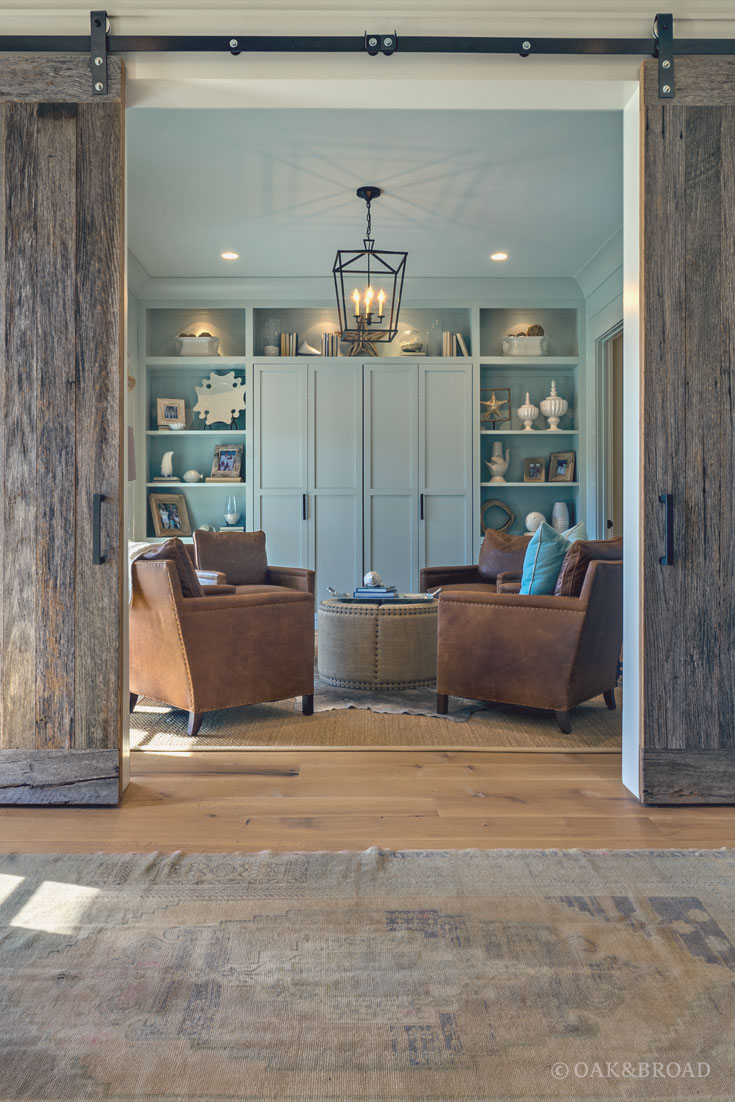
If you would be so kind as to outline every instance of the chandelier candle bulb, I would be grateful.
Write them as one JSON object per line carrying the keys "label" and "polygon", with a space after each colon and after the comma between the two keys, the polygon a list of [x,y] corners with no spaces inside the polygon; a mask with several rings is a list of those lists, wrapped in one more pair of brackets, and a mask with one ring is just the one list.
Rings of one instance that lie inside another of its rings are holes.
{"label": "chandelier candle bulb", "polygon": [[355,318],[359,318],[360,314],[360,297],[359,290],[355,289],[352,295],[352,299],[355,305]]}
{"label": "chandelier candle bulb", "polygon": [[381,289],[378,293],[379,312],[378,315],[380,320],[382,320],[384,316],[384,304],[386,296],[384,291]]}

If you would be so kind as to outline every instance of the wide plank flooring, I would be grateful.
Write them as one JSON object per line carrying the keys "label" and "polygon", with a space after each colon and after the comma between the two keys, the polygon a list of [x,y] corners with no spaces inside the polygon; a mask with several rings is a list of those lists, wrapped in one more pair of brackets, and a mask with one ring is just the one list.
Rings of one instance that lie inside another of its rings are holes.
{"label": "wide plank flooring", "polygon": [[388,848],[713,848],[735,845],[735,808],[644,808],[621,786],[619,754],[428,752],[198,752],[186,755],[151,753],[132,755],[133,776],[120,807],[111,809],[36,808],[0,808],[0,851],[45,851],[277,851],[362,849],[375,845]]}

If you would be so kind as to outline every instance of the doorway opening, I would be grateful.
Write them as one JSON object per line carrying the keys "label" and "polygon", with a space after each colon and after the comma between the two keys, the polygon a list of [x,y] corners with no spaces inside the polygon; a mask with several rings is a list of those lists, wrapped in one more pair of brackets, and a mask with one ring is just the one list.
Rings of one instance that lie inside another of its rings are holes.
{"label": "doorway opening", "polygon": [[[129,110],[128,118],[131,373],[137,378],[130,411],[138,473],[132,491],[132,540],[157,544],[178,534],[212,584],[268,585],[311,573],[318,607],[334,592],[351,594],[370,570],[405,595],[470,583],[496,592],[500,572],[511,590],[518,589],[529,539],[542,523],[553,533],[600,540],[606,532],[587,505],[599,479],[601,438],[584,402],[597,366],[585,347],[592,283],[615,287],[621,326],[622,112],[388,110],[381,115],[381,144],[367,151],[353,138],[371,124],[371,113],[357,110]],[[413,656],[379,677],[380,652],[368,647],[375,670],[359,670],[361,650],[323,610],[317,718],[305,725],[292,702],[274,703],[271,684],[245,708],[208,693],[202,726],[187,721],[183,700],[165,697],[167,669],[134,711],[133,744],[141,749],[264,748],[308,742],[315,748],[618,750],[621,713],[609,711],[615,684],[601,686],[570,715],[556,701],[556,683],[574,677],[562,652],[544,697],[533,691],[545,658],[520,627],[506,647],[507,674],[499,684],[451,688],[450,719],[437,718],[431,628],[397,641],[390,652]],[[385,189],[372,214],[376,244],[409,250],[398,338],[371,361],[348,356],[337,340],[331,266],[335,252],[361,236],[363,212],[353,193],[366,179]],[[235,543],[237,530],[266,533],[260,574],[252,579],[200,550],[223,536]],[[206,416],[200,395],[227,374],[242,398],[230,421]],[[477,567],[495,535],[516,548],[489,577]],[[351,712],[367,707],[376,721],[350,733]],[[229,668],[235,682],[240,653],[223,655],[222,686]],[[237,477],[214,466],[233,450]],[[503,690],[521,666],[526,689]],[[218,157],[191,154],[212,147]],[[468,654],[483,642],[467,638]]]}

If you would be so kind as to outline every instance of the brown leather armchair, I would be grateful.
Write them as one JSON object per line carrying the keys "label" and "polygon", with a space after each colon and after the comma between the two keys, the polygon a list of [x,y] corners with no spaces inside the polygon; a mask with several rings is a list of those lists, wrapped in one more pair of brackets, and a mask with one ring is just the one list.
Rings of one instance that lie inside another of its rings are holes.
{"label": "brown leather armchair", "polygon": [[561,731],[571,731],[570,709],[602,693],[609,708],[614,709],[619,657],[622,643],[622,561],[593,561],[589,563],[579,597],[529,596],[473,591],[441,591],[438,612],[437,712],[447,714],[449,694],[475,699],[553,710]]}
{"label": "brown leather armchair", "polygon": [[441,587],[442,592],[455,591],[479,591],[487,593],[508,591],[513,592],[520,588],[520,578],[526,551],[532,534],[512,535],[489,529],[484,538],[477,564],[454,566],[438,566],[422,568],[420,572],[420,592],[429,592]]}
{"label": "brown leather armchair", "polygon": [[270,566],[267,561],[265,532],[261,531],[241,533],[194,531],[194,551],[197,571],[202,582],[208,573],[212,581],[225,582],[234,586],[236,593],[257,593],[285,589],[312,594],[312,603],[315,587],[315,571],[303,568]]}
{"label": "brown leather armchair", "polygon": [[130,703],[132,711],[139,696],[148,696],[189,712],[188,733],[195,736],[207,711],[301,696],[304,715],[313,714],[314,631],[312,594],[280,588],[262,592],[185,597],[175,561],[140,559],[132,565],[133,595],[130,613]]}

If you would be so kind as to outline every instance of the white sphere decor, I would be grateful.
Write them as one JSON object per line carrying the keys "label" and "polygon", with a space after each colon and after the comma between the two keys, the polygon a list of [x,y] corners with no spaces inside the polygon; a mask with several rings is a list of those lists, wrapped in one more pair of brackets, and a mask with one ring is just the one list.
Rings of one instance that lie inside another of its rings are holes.
{"label": "white sphere decor", "polygon": [[545,516],[539,512],[533,511],[526,516],[525,520],[526,530],[531,533],[535,533],[541,524],[545,522]]}
{"label": "white sphere decor", "polygon": [[189,483],[196,483],[201,481],[203,477],[199,472],[193,469],[189,469],[182,477],[183,481]]}
{"label": "white sphere decor", "polygon": [[381,586],[383,584],[381,575],[375,571],[369,571],[365,573],[363,580],[363,586],[371,588]]}

